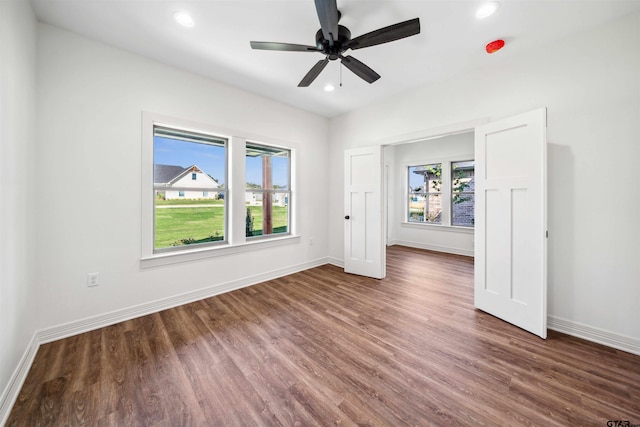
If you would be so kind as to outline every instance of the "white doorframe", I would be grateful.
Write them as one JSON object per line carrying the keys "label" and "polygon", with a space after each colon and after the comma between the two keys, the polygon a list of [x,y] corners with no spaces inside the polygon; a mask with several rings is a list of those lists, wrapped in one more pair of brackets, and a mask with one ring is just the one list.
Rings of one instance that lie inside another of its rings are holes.
{"label": "white doorframe", "polygon": [[[386,145],[398,145],[443,137],[468,132],[475,132],[476,128],[492,121],[488,118],[483,118],[468,122],[453,124],[437,128],[433,128],[404,135],[391,136],[377,141],[373,145],[379,145],[381,148]],[[385,164],[382,162],[380,173],[384,175],[386,170]],[[385,214],[384,222],[384,226],[388,228],[388,224],[389,216]],[[385,241],[379,242],[383,246],[382,250],[385,250]],[[474,228],[474,235],[477,236],[477,232]],[[544,336],[546,333],[539,333],[540,336]],[[478,244],[477,239],[473,238],[476,240],[476,245]],[[546,226],[546,216],[545,218],[545,228]],[[544,315],[546,318],[546,309]],[[477,154],[473,156],[478,157]]]}
{"label": "white doorframe", "polygon": [[[473,133],[476,127],[487,123],[491,120],[487,117],[470,121],[451,124],[440,127],[427,129],[420,131],[402,135],[389,137],[376,141],[379,146],[391,146],[409,144],[442,138],[454,135],[469,133]],[[388,234],[389,230],[389,215],[385,215],[384,222]],[[394,203],[400,203],[397,199]],[[383,164],[383,171],[386,170]],[[389,183],[391,188],[394,185]]]}
{"label": "white doorframe", "polygon": [[[390,184],[389,181],[389,165],[385,162],[383,162],[384,179],[383,186],[383,198],[385,206],[384,212],[383,225],[385,228],[384,232],[385,240],[385,247],[389,245],[390,240],[389,233],[390,228],[388,223],[389,221],[389,202],[390,204],[389,191]],[[382,149],[384,153],[384,145]]]}
{"label": "white doorframe", "polygon": [[[464,133],[473,132],[476,127],[489,122],[489,117],[463,122],[456,123],[434,128],[431,128],[415,132],[388,137],[373,142],[368,147],[379,146],[381,151],[383,151],[383,147],[388,145],[390,146],[411,143],[449,136]],[[386,239],[384,238],[388,232],[388,215],[384,215],[383,221],[383,225],[385,229],[380,240],[381,250],[386,254]],[[381,161],[380,168],[380,174],[384,177],[385,169],[385,163]],[[343,265],[346,265],[346,255],[343,261]]]}

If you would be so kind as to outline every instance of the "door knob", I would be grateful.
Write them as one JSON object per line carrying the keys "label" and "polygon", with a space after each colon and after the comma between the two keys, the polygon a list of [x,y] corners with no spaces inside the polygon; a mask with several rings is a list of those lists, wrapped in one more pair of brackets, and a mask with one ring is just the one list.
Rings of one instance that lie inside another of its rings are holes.
{"label": "door knob", "polygon": [[347,215],[344,217],[346,220],[350,219],[350,217],[351,216]]}

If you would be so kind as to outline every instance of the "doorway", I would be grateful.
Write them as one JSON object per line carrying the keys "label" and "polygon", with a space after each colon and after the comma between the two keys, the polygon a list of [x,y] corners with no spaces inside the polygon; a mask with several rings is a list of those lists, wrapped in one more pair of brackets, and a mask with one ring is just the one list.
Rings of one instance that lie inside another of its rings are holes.
{"label": "doorway", "polygon": [[387,245],[399,245],[469,256],[473,256],[474,250],[473,187],[474,135],[473,129],[461,132],[384,146],[385,171],[388,176],[385,181],[386,207]]}
{"label": "doorway", "polygon": [[[546,263],[547,232],[546,201],[546,107],[481,125],[470,132],[457,132],[442,136],[384,147],[385,167],[393,178],[384,180],[383,194],[395,194],[387,198],[386,217],[382,226],[391,231],[387,243],[457,254],[462,249],[452,245],[449,236],[466,235],[471,237],[466,246],[475,258],[475,306],[480,309],[546,339],[547,292]],[[471,223],[461,224],[455,210],[456,202],[471,202],[474,214]],[[478,175],[476,180],[474,152],[465,154],[465,147],[478,151]]]}

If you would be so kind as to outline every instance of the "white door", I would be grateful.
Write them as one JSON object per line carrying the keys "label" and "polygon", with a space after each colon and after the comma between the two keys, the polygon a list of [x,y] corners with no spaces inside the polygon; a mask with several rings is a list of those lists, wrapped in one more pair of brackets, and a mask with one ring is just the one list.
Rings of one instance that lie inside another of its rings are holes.
{"label": "white door", "polygon": [[477,127],[475,131],[476,184],[475,239],[475,307],[546,339],[547,330],[546,323],[547,276],[546,264],[546,110],[544,108]]}
{"label": "white door", "polygon": [[386,254],[384,242],[384,225],[382,195],[382,146],[376,146],[357,149],[345,150],[344,171],[344,189],[345,193],[344,214],[344,272],[382,279],[386,274]]}

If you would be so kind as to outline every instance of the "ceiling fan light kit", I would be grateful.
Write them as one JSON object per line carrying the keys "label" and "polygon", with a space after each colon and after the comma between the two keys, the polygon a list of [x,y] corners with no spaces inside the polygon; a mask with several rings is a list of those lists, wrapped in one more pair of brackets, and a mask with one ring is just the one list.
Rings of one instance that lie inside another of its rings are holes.
{"label": "ceiling fan light kit", "polygon": [[379,79],[380,75],[366,65],[350,55],[342,55],[349,49],[354,50],[386,43],[415,35],[420,33],[420,24],[418,18],[409,20],[370,32],[352,39],[350,30],[342,25],[338,25],[341,15],[337,8],[336,0],[314,0],[321,27],[316,34],[316,46],[311,46],[286,43],[253,41],[249,42],[253,49],[264,50],[310,52],[316,52],[326,55],[324,59],[317,62],[299,83],[297,87],[308,87],[324,69],[329,62],[339,59],[344,66],[368,83],[372,83]]}

